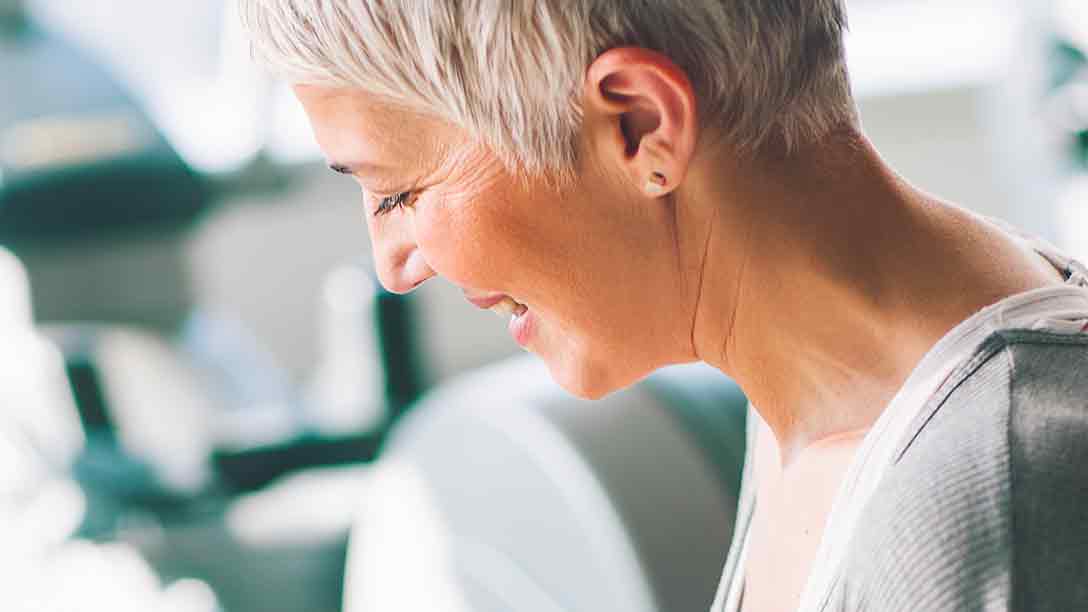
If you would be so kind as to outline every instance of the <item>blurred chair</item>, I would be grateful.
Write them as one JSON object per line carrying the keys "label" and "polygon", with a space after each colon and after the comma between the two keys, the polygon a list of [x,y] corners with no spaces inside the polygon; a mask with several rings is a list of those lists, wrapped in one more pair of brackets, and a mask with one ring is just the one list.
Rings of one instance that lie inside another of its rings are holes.
{"label": "blurred chair", "polygon": [[346,612],[387,612],[407,610],[549,612],[554,611],[701,612],[710,605],[730,540],[744,450],[745,399],[736,386],[708,366],[683,366],[659,372],[640,384],[595,403],[573,399],[553,383],[540,361],[526,357],[503,362],[455,380],[430,393],[399,425],[378,464],[352,534],[345,588]]}

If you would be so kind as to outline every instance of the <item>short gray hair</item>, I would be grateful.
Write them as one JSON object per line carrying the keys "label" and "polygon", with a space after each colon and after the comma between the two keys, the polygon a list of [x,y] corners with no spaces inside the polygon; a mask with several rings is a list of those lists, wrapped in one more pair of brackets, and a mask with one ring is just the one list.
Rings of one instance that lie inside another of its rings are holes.
{"label": "short gray hair", "polygon": [[637,46],[662,52],[688,73],[697,97],[702,128],[712,128],[741,151],[755,152],[771,141],[789,150],[822,138],[837,127],[857,121],[842,47],[847,15],[841,0],[237,0],[243,25],[250,35],[255,56],[291,82],[356,88],[447,119],[477,135],[511,167],[531,171],[570,171],[576,162],[576,142],[582,114],[580,103],[585,71],[597,56],[612,47]]}

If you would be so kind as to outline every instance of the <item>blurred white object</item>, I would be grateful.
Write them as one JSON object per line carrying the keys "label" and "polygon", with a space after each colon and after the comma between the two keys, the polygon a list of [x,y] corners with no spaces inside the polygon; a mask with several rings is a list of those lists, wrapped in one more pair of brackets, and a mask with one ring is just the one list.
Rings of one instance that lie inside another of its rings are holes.
{"label": "blurred white object", "polygon": [[199,371],[209,393],[215,396],[215,444],[217,448],[236,450],[277,443],[297,433],[301,426],[294,399],[295,392],[288,377],[258,340],[232,315],[203,306],[195,309],[181,329],[174,347],[185,361]]}
{"label": "blurred white object", "polygon": [[850,29],[846,37],[850,71],[856,94],[861,97],[896,95],[990,82],[1004,72],[1013,53],[1017,51],[1022,7],[1009,0],[897,0],[880,2],[852,2],[849,8]]}
{"label": "blurred white object", "polygon": [[1083,262],[1088,261],[1088,175],[1081,174],[1070,181],[1063,192],[1058,204],[1058,225],[1060,229],[1059,242],[1070,255]]}
{"label": "blurred white object", "polygon": [[1088,49],[1088,4],[1083,0],[1053,0],[1051,7],[1053,17],[1052,21],[1056,29],[1063,35],[1083,48]]}
{"label": "blurred white object", "polygon": [[378,288],[372,274],[364,265],[343,265],[333,269],[325,279],[320,305],[320,360],[308,389],[307,408],[311,424],[324,433],[341,434],[371,431],[381,425],[386,417],[384,379],[377,325],[376,301]]}
{"label": "blurred white object", "polygon": [[13,254],[0,247],[0,360],[0,542],[5,542],[0,557],[0,572],[8,579],[12,575],[4,570],[9,563],[14,566],[44,548],[58,544],[73,534],[82,521],[85,501],[79,488],[62,476],[83,447],[84,441],[76,407],[68,386],[63,360],[58,350],[36,332],[33,323],[29,280],[21,264]]}
{"label": "blurred white object", "polygon": [[151,135],[135,116],[125,113],[107,112],[49,116],[23,120],[0,131],[0,164],[9,169],[20,172],[34,172],[52,170],[85,163],[104,162],[140,153],[152,142]]}
{"label": "blurred white object", "polygon": [[81,488],[67,477],[67,470],[85,442],[60,351],[37,332],[33,325],[29,281],[17,258],[0,248],[0,345],[0,543],[0,573],[4,582],[0,594],[0,607],[7,612],[64,612],[81,609],[152,612],[217,612],[218,605],[205,584],[203,591],[189,582],[164,592],[150,567],[130,546],[104,545],[70,540],[83,522],[87,503]]}
{"label": "blurred white object", "polygon": [[26,329],[31,327],[33,323],[31,291],[28,275],[21,263],[12,253],[0,247],[0,328],[7,329]]}
{"label": "blurred white object", "polygon": [[58,349],[38,333],[34,326],[30,285],[25,269],[14,255],[0,247],[0,337],[3,341],[0,345],[0,422],[15,423],[29,436],[32,443],[58,468],[67,466],[83,448],[84,439],[76,405],[69,386],[63,358]]}
{"label": "blurred white object", "polygon": [[21,560],[41,554],[42,551],[58,545],[73,535],[81,523],[86,507],[86,501],[79,487],[56,470],[28,438],[20,434],[18,424],[0,417],[0,541],[5,542],[0,554],[0,573],[10,563],[16,564]]}
{"label": "blurred white object", "polygon": [[136,327],[84,324],[46,326],[42,329],[65,350],[71,363],[79,363],[81,369],[88,369],[88,380],[79,382],[91,404],[82,408],[90,411],[90,428],[104,428],[114,435],[125,454],[150,467],[158,483],[177,493],[193,493],[205,486],[211,477],[209,461],[216,438],[216,399],[198,370],[181,352],[159,334]]}
{"label": "blurred white object", "polygon": [[271,78],[249,60],[248,47],[241,34],[233,2],[203,0],[175,3],[147,2],[140,0],[112,0],[108,2],[88,2],[84,0],[31,0],[27,3],[32,16],[93,54],[126,84],[184,160],[201,172],[214,173],[240,170],[260,152],[276,122],[271,115],[273,84]]}
{"label": "blurred white object", "polygon": [[183,578],[167,586],[164,592],[164,603],[162,612],[216,612],[220,611],[215,594],[208,584],[202,581],[190,578]]}
{"label": "blurred white object", "polygon": [[[640,385],[597,402],[574,400],[551,381],[544,365],[532,357],[522,357],[483,369],[443,386],[422,400],[395,432],[366,493],[351,540],[345,590],[346,612],[394,612],[404,610],[558,612],[621,610],[627,612],[704,611],[710,604],[729,543],[735,509],[735,492],[726,490],[703,450],[667,405]],[[728,407],[716,406],[723,419]]]}
{"label": "blurred white object", "polygon": [[246,545],[263,549],[301,544],[308,545],[343,537],[351,525],[359,498],[369,498],[370,466],[316,468],[289,475],[259,491],[242,496],[232,503],[226,514],[226,524],[232,536]]}
{"label": "blurred white object", "polygon": [[67,612],[75,610],[108,610],[112,612],[216,612],[220,610],[214,594],[206,584],[190,579],[182,580],[164,589],[151,567],[130,546],[119,544],[100,544],[76,540],[29,555],[22,556],[8,566],[2,565],[7,556],[0,553],[0,570],[4,570],[5,584],[0,600],[6,612]]}
{"label": "blurred white object", "polygon": [[856,2],[850,5],[850,32],[847,38],[848,62],[865,130],[891,166],[922,189],[983,214],[998,217],[1032,233],[1053,240],[1057,238],[1053,204],[1061,181],[1062,151],[1049,137],[1041,102],[1048,90],[1044,14],[1031,3],[1008,0],[898,0],[879,2]]}
{"label": "blurred white object", "polygon": [[156,475],[167,486],[178,491],[198,491],[210,478],[209,460],[215,439],[215,403],[198,372],[168,342],[157,335],[131,328],[112,327],[98,330],[94,359],[118,440],[129,454],[147,461],[154,466]]}

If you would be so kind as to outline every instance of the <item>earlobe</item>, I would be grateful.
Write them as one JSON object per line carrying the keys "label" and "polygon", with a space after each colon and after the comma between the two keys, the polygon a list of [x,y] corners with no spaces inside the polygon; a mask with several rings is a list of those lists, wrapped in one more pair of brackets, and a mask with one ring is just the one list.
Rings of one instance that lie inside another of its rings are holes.
{"label": "earlobe", "polygon": [[644,189],[648,195],[655,197],[659,197],[663,195],[667,192],[668,182],[667,178],[664,174],[655,171],[651,173],[646,182]]}
{"label": "earlobe", "polygon": [[619,166],[637,188],[652,197],[659,197],[673,191],[681,181],[694,153],[697,130],[696,99],[690,82],[683,70],[663,54],[642,48],[626,47],[607,50],[587,69],[584,106],[586,123],[597,148]]}

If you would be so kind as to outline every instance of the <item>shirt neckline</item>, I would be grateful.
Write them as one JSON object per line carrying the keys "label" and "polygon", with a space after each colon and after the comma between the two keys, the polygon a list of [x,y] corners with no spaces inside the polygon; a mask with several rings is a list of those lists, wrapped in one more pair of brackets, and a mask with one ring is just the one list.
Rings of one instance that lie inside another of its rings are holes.
{"label": "shirt neckline", "polygon": [[[896,402],[923,384],[931,396],[952,371],[963,361],[994,331],[1034,323],[1046,312],[1079,313],[1088,318],[1088,276],[1083,265],[1065,256],[1048,244],[1031,240],[1030,244],[1036,252],[1057,268],[1065,279],[1065,283],[1036,289],[1010,296],[982,309],[953,328],[926,353],[862,442],[847,471],[828,516],[828,522],[798,606],[800,612],[823,610],[830,600],[844,552],[862,509],[881,479],[910,425],[928,402],[917,402],[913,410],[894,410]],[[744,530],[734,542],[741,546],[731,576],[726,576],[722,611],[733,612],[739,609],[744,590],[744,577],[756,496],[754,490],[738,516],[737,528]],[[860,479],[867,477],[864,499],[857,496]],[[872,462],[882,460],[878,470],[874,475]],[[843,504],[851,511],[849,517],[843,518]]]}
{"label": "shirt neckline", "polygon": [[865,437],[848,469],[829,512],[824,534],[798,607],[800,611],[823,609],[829,600],[842,559],[862,511],[893,462],[896,450],[912,424],[947,377],[996,330],[1031,325],[1049,312],[1078,310],[1088,318],[1088,294],[1080,288],[1066,284],[1038,289],[1012,296],[985,308],[962,322],[941,338],[923,358]]}

